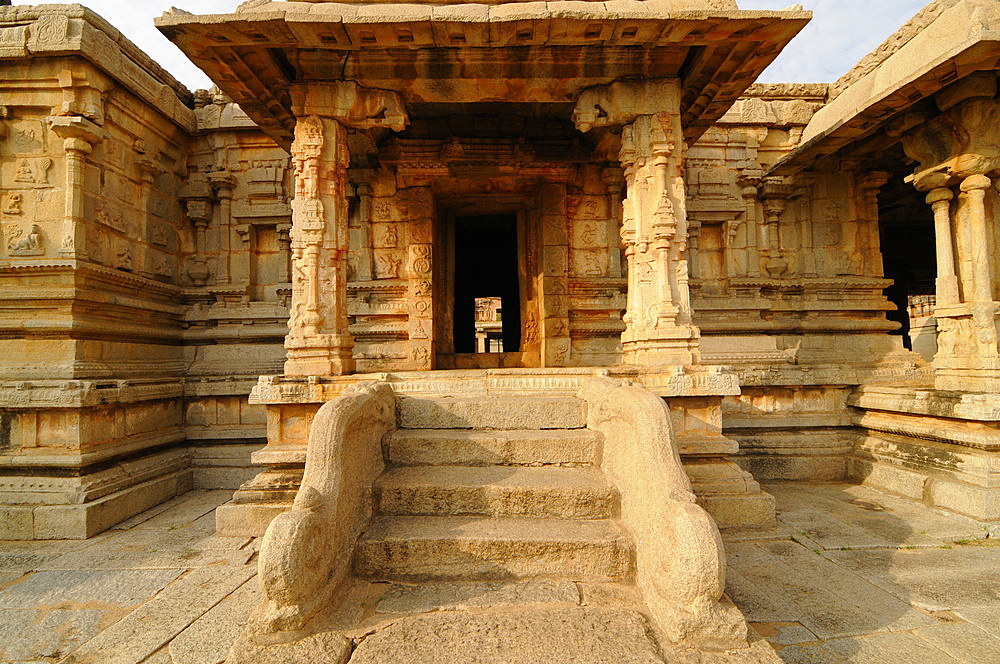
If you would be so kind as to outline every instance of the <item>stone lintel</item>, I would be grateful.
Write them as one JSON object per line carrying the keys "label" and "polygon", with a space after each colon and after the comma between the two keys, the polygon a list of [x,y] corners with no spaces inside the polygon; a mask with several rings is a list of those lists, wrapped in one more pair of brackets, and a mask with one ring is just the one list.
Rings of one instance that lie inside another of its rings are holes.
{"label": "stone lintel", "polygon": [[573,112],[572,118],[578,130],[585,133],[594,127],[624,125],[631,123],[639,116],[656,114],[664,112],[674,114],[679,112],[681,87],[680,80],[675,78],[665,78],[625,82],[619,81],[606,85],[589,88],[581,92]]}
{"label": "stone lintel", "polygon": [[292,110],[296,117],[319,116],[332,118],[346,126],[358,129],[385,128],[400,132],[410,123],[401,97],[393,91],[366,88],[353,81],[331,81],[327,82],[311,82],[294,86],[291,91],[293,102]]}

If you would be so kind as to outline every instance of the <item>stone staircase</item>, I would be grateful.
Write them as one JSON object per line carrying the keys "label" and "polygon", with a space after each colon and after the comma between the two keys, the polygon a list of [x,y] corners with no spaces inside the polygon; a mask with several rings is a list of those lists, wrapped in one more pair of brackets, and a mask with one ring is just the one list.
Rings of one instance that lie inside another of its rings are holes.
{"label": "stone staircase", "polygon": [[[388,664],[404,658],[411,664],[668,664],[777,664],[768,645],[754,636],[747,644],[744,618],[721,594],[716,527],[694,500],[673,445],[663,401],[640,388],[603,378],[575,396],[421,396],[394,393],[386,383],[359,387],[322,407],[314,421],[306,473],[294,509],[274,519],[262,543],[260,570],[265,599],[247,630],[230,652],[230,664],[261,664],[274,661],[323,661],[332,664]],[[614,403],[600,401],[606,388]]]}
{"label": "stone staircase", "polygon": [[372,581],[455,581],[558,578],[581,582],[628,582],[634,575],[634,545],[616,521],[620,500],[600,469],[601,435],[586,429],[585,404],[578,399],[568,398],[440,399],[403,398],[399,404],[399,428],[384,441],[387,469],[374,485],[376,515],[355,549],[354,569],[357,576]]}

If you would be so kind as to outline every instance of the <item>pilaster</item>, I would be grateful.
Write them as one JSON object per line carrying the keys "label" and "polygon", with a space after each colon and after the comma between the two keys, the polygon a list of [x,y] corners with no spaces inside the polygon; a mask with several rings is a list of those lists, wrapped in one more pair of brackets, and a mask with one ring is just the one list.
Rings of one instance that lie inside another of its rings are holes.
{"label": "pilaster", "polygon": [[93,122],[81,116],[58,116],[49,118],[49,127],[62,139],[65,152],[66,188],[63,223],[63,236],[59,251],[64,258],[82,260],[86,234],[84,214],[85,166],[87,157],[95,145],[102,141],[104,136],[103,130]]}

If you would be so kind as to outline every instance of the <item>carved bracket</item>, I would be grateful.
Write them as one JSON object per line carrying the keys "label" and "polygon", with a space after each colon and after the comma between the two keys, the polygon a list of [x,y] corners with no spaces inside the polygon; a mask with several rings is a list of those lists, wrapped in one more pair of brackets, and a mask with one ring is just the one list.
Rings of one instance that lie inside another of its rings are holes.
{"label": "carved bracket", "polygon": [[675,79],[652,79],[639,82],[615,82],[611,84],[588,88],[581,93],[573,112],[572,118],[578,130],[586,132],[595,127],[629,124],[641,115],[653,115],[664,112],[677,112],[679,107],[679,82]]}
{"label": "carved bracket", "polygon": [[352,81],[337,81],[328,83],[310,83],[297,86],[292,89],[293,103],[293,111],[296,117],[311,116],[321,116],[335,119],[345,126],[358,129],[385,128],[401,132],[410,122],[401,98],[396,92],[365,88]]}

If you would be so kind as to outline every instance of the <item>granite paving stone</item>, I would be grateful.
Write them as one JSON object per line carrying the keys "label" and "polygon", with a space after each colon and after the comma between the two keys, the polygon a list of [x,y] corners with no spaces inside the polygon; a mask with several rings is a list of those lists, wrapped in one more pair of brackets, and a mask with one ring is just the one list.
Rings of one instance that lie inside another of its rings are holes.
{"label": "granite paving stone", "polygon": [[0,662],[18,664],[27,661],[45,659],[49,661],[57,660],[95,636],[110,624],[122,617],[103,609],[70,609],[48,608],[43,610],[0,609]]}
{"label": "granite paving stone", "polygon": [[107,605],[122,608],[134,607],[144,602],[178,577],[184,571],[179,569],[159,570],[59,570],[35,572],[0,592],[0,609],[29,609],[45,606],[61,606],[65,607]]}
{"label": "granite paving stone", "polygon": [[1000,661],[1000,643],[995,636],[970,623],[955,623],[938,625],[917,630],[916,635],[965,664],[994,664]]}
{"label": "granite paving stone", "polygon": [[812,645],[790,646],[780,649],[778,654],[786,664],[960,664],[959,660],[953,658],[943,651],[909,633],[890,633],[850,639],[835,639]]}
{"label": "granite paving stone", "polygon": [[170,641],[166,651],[172,664],[222,664],[225,660],[231,645],[237,639],[252,611],[261,599],[261,594],[258,581],[255,577],[247,581]]}
{"label": "granite paving stone", "polygon": [[172,584],[154,598],[86,643],[63,660],[64,664],[138,664],[162,647],[254,575],[257,571],[249,566],[237,567],[213,567],[194,570]]}
{"label": "granite paving stone", "polygon": [[[777,498],[779,524],[775,530],[725,534],[728,559],[727,594],[786,663],[807,664],[996,664],[1000,659],[1000,548],[977,524],[867,488],[838,483],[781,482],[766,487]],[[0,542],[0,662],[87,664],[220,664],[260,598],[253,561],[260,539],[215,537],[212,506],[218,492],[192,492],[126,527],[86,541]],[[463,588],[440,587],[437,592],[397,583],[383,592],[379,611],[395,613],[478,610],[476,602],[509,600],[507,611],[516,611],[519,601],[548,602],[548,606],[576,604],[582,591],[586,604],[617,606],[615,602],[600,600],[601,586],[530,582],[496,584],[472,583]],[[796,534],[801,544],[788,537],[806,525],[804,514],[820,541]],[[826,548],[851,538],[866,549]],[[936,547],[912,537],[908,532],[937,541]]]}

